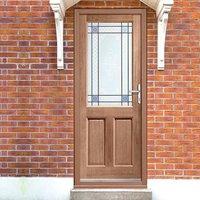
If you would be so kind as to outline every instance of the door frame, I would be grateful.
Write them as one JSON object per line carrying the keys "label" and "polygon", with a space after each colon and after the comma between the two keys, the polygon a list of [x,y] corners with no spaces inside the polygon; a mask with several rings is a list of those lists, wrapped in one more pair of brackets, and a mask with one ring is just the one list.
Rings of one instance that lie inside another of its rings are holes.
{"label": "door frame", "polygon": [[[133,184],[129,186],[117,185],[117,188],[147,188],[147,93],[147,69],[146,64],[147,66],[146,47],[147,49],[146,42],[146,9],[75,9],[75,26],[74,35],[75,43],[74,48],[75,46],[74,56],[75,60],[74,64],[74,131],[75,135],[74,152],[75,150],[74,157],[74,188],[96,188],[100,186],[83,185],[80,184],[80,152],[79,145],[80,147],[79,126],[79,115],[80,117],[79,110],[79,92],[80,88],[79,81],[80,60],[86,58],[80,58],[80,46],[79,42],[80,32],[80,16],[83,15],[140,15],[141,17],[141,73],[142,97],[142,104],[141,123],[142,137],[141,164],[142,162],[141,171],[142,169],[141,176],[141,182]],[[106,186],[100,188],[114,188],[116,187],[106,185]]]}

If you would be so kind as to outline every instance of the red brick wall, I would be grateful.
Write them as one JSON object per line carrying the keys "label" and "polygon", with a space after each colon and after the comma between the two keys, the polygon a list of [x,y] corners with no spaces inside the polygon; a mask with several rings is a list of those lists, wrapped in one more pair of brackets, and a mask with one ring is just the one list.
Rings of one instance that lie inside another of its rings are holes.
{"label": "red brick wall", "polygon": [[[65,22],[65,56],[66,70],[56,70],[56,43],[54,17],[47,0],[1,0],[0,5],[0,176],[73,176],[73,170],[73,63],[73,10],[69,8]],[[149,178],[198,178],[200,174],[200,30],[200,17],[199,13],[200,5],[199,0],[175,0],[175,4],[170,15],[167,34],[166,49],[166,71],[157,71],[156,66],[156,21],[155,12],[137,0],[111,1],[94,1],[88,0],[80,3],[75,7],[88,8],[147,8],[148,78],[148,170]]]}

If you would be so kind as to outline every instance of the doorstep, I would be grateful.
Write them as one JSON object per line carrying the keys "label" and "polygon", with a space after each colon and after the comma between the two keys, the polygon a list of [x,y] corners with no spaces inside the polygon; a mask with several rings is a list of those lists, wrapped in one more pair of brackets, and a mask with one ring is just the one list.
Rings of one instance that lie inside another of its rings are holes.
{"label": "doorstep", "polygon": [[152,200],[152,194],[151,190],[147,189],[72,189],[70,193],[70,200]]}

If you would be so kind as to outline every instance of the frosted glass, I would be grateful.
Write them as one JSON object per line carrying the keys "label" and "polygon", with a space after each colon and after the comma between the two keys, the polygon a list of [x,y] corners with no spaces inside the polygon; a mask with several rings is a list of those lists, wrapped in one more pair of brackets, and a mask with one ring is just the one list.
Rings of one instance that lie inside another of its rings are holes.
{"label": "frosted glass", "polygon": [[130,92],[132,89],[132,23],[88,23],[88,72],[87,76],[88,98],[88,106],[132,106],[132,97]]}

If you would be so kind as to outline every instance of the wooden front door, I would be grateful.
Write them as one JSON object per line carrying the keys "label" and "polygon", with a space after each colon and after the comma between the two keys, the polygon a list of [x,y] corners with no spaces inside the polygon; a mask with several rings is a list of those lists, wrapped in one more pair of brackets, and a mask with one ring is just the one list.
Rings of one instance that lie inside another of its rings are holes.
{"label": "wooden front door", "polygon": [[94,9],[90,10],[82,9],[75,11],[75,188],[127,188],[146,187],[146,65],[146,51],[145,36],[146,32],[145,21],[146,19],[145,10],[137,9]]}

